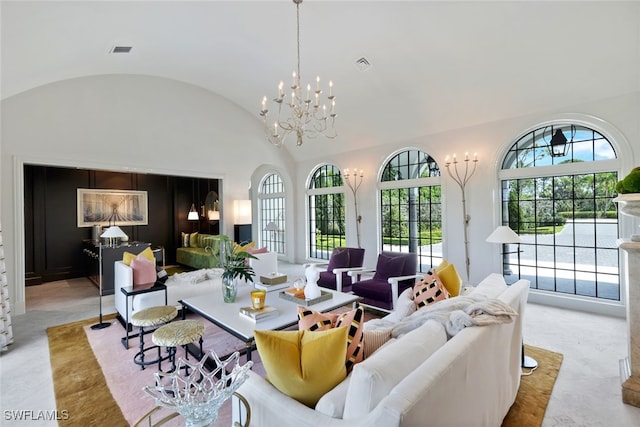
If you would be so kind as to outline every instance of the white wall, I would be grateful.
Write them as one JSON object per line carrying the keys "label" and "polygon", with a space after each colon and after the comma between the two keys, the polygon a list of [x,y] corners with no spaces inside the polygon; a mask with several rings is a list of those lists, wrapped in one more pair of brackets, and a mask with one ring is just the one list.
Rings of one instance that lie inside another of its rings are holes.
{"label": "white wall", "polygon": [[[443,169],[444,255],[458,266],[464,266],[463,234],[460,189],[444,172],[444,157],[452,153],[477,152],[480,160],[476,174],[468,185],[467,199],[470,224],[471,283],[476,283],[489,273],[500,270],[499,248],[484,241],[498,223],[498,211],[496,166],[504,151],[527,129],[570,113],[599,129],[610,129],[617,139],[613,141],[622,156],[621,174],[626,174],[640,156],[640,94],[636,93],[553,111],[468,128],[464,127],[435,135],[428,135],[331,157],[322,157],[294,164],[286,150],[274,148],[265,142],[260,119],[225,99],[198,87],[160,78],[125,75],[81,78],[49,84],[2,101],[0,186],[3,233],[15,314],[24,312],[24,279],[22,205],[22,164],[30,163],[218,178],[223,178],[223,204],[230,207],[233,199],[247,197],[249,183],[255,186],[266,171],[277,171],[284,177],[288,195],[288,260],[302,262],[306,259],[306,209],[305,184],[310,171],[320,163],[332,163],[341,168],[363,168],[366,176],[359,192],[359,205],[362,216],[361,243],[367,250],[365,265],[374,265],[379,245],[377,176],[385,160],[395,151],[409,147],[421,149],[434,157]],[[348,242],[355,245],[355,225],[351,195],[347,191]],[[223,209],[223,233],[233,233],[232,211]],[[622,229],[629,230],[628,219],[623,217]]]}
{"label": "white wall", "polygon": [[2,101],[1,192],[3,197],[2,222],[10,288],[15,315],[25,311],[24,282],[24,244],[22,180],[22,164],[28,163],[138,172],[217,178],[222,178],[223,233],[233,235],[232,199],[247,199],[251,175],[261,164],[273,164],[284,174],[292,169],[292,161],[285,150],[276,149],[265,142],[259,117],[241,109],[224,98],[195,86],[161,78],[129,75],[104,75],[61,81],[31,90]]}
{"label": "white wall", "polygon": [[[640,94],[636,93],[561,110],[544,112],[539,114],[450,131],[434,135],[429,135],[332,157],[324,157],[297,163],[298,195],[305,194],[304,182],[311,170],[321,163],[332,163],[341,169],[352,168],[364,169],[365,177],[358,194],[359,209],[363,217],[361,228],[361,245],[366,249],[365,266],[375,267],[380,239],[377,214],[379,202],[376,180],[385,161],[392,153],[404,148],[418,148],[428,153],[438,161],[442,172],[444,256],[456,265],[463,276],[465,263],[461,195],[458,185],[447,175],[444,165],[445,156],[454,152],[461,156],[465,151],[478,153],[479,161],[477,170],[467,186],[467,210],[471,218],[469,228],[470,256],[470,283],[477,283],[489,273],[501,271],[500,246],[488,243],[484,240],[500,223],[499,198],[497,169],[504,153],[526,130],[559,118],[580,120],[611,138],[621,160],[620,174],[626,175],[640,157]],[[351,193],[347,191],[347,220],[352,226],[347,236],[347,244],[356,245],[355,226]],[[296,228],[303,231],[307,218],[304,197],[299,197],[296,205],[297,219]],[[306,245],[306,233],[298,233],[296,247],[301,249],[296,254],[303,258]],[[610,314],[623,315],[621,304],[613,304],[611,310],[604,310]],[[629,218],[621,217],[621,230],[629,230]],[[589,304],[577,304],[576,308],[592,310]],[[564,301],[565,306],[571,306],[573,302]],[[542,295],[544,302],[553,303],[549,300]],[[624,287],[621,292],[624,298]]]}

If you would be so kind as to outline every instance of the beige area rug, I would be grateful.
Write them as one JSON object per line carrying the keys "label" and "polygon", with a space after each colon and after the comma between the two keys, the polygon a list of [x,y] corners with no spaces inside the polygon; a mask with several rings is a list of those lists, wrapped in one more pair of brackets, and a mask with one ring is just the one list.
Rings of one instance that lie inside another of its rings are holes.
{"label": "beige area rug", "polygon": [[[133,363],[133,357],[137,350],[137,339],[131,339],[128,351],[119,343],[125,329],[116,320],[111,327],[101,330],[92,330],[89,326],[97,322],[96,318],[47,329],[57,408],[69,410],[69,419],[59,421],[60,426],[130,426],[155,406],[155,401],[142,390],[143,385],[155,385],[155,364],[143,370]],[[540,367],[530,376],[523,376],[516,400],[503,423],[502,427],[540,426],[562,361],[561,354],[534,347],[526,346],[526,353],[538,361]],[[205,320],[204,348],[225,354],[230,349],[241,349],[245,344]],[[222,407],[215,426],[229,426],[231,417],[230,401]],[[254,371],[265,375],[258,354],[253,351]],[[183,420],[179,417],[169,425],[183,425]]]}
{"label": "beige area rug", "polygon": [[535,359],[538,363],[538,368],[530,375],[521,377],[521,382],[517,396],[515,401],[503,422],[502,427],[534,427],[541,426],[551,394],[557,378],[563,358],[562,354],[531,346],[525,345],[525,354]]}

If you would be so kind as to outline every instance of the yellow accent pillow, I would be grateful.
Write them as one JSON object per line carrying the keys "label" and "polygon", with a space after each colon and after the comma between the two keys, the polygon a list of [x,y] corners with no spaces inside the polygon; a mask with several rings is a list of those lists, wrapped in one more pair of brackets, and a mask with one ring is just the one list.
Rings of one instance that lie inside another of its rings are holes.
{"label": "yellow accent pillow", "polygon": [[321,397],[346,378],[345,358],[346,354],[347,327],[340,327],[322,331],[269,331],[255,330],[255,337],[256,345],[266,372],[267,380],[281,392],[313,409]]}
{"label": "yellow accent pillow", "polygon": [[255,243],[256,242],[252,241],[242,245],[238,244],[234,242],[233,241],[233,245],[234,249],[233,248],[234,253],[245,252],[247,252],[249,248],[255,248]]}
{"label": "yellow accent pillow", "polygon": [[450,263],[445,260],[442,261],[447,263],[444,267],[442,263],[435,269],[435,273],[447,289],[451,297],[455,297],[460,295],[462,284],[462,280],[459,275],[454,265]]}
{"label": "yellow accent pillow", "polygon": [[131,266],[131,261],[139,257],[143,257],[153,262],[155,266],[156,260],[154,254],[150,247],[148,247],[138,254],[134,254],[126,251],[123,254],[123,263],[128,266]]}

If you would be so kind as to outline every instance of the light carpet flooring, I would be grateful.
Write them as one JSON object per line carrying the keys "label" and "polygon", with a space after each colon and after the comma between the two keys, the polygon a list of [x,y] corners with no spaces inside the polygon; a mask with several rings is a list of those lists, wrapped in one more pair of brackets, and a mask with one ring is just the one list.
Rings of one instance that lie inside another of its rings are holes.
{"label": "light carpet flooring", "polygon": [[[624,319],[614,318],[528,303],[525,318],[525,343],[563,353],[564,358],[542,426],[640,426],[640,409],[622,403],[618,361],[628,355],[627,328]],[[56,426],[57,421],[12,421],[8,411],[29,410],[36,416],[38,412],[56,410],[51,374],[46,328],[98,315],[98,290],[84,278],[27,287],[27,314],[12,317],[15,341],[0,357],[0,426]],[[302,266],[280,263],[282,272],[292,275],[302,275]],[[114,312],[113,295],[103,297],[104,314]],[[111,328],[121,328],[118,322]],[[114,341],[114,347],[121,344]]]}

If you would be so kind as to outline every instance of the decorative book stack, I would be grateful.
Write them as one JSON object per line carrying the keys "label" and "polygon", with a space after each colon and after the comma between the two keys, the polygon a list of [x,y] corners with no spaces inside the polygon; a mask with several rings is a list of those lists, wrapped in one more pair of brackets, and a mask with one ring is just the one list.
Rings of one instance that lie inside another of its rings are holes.
{"label": "decorative book stack", "polygon": [[266,285],[273,285],[282,284],[286,282],[287,280],[287,275],[281,273],[273,272],[265,275],[261,275],[260,278],[260,282]]}
{"label": "decorative book stack", "polygon": [[278,316],[278,311],[275,307],[266,305],[260,309],[256,309],[250,306],[240,308],[240,315],[248,318],[254,321],[258,321]]}

